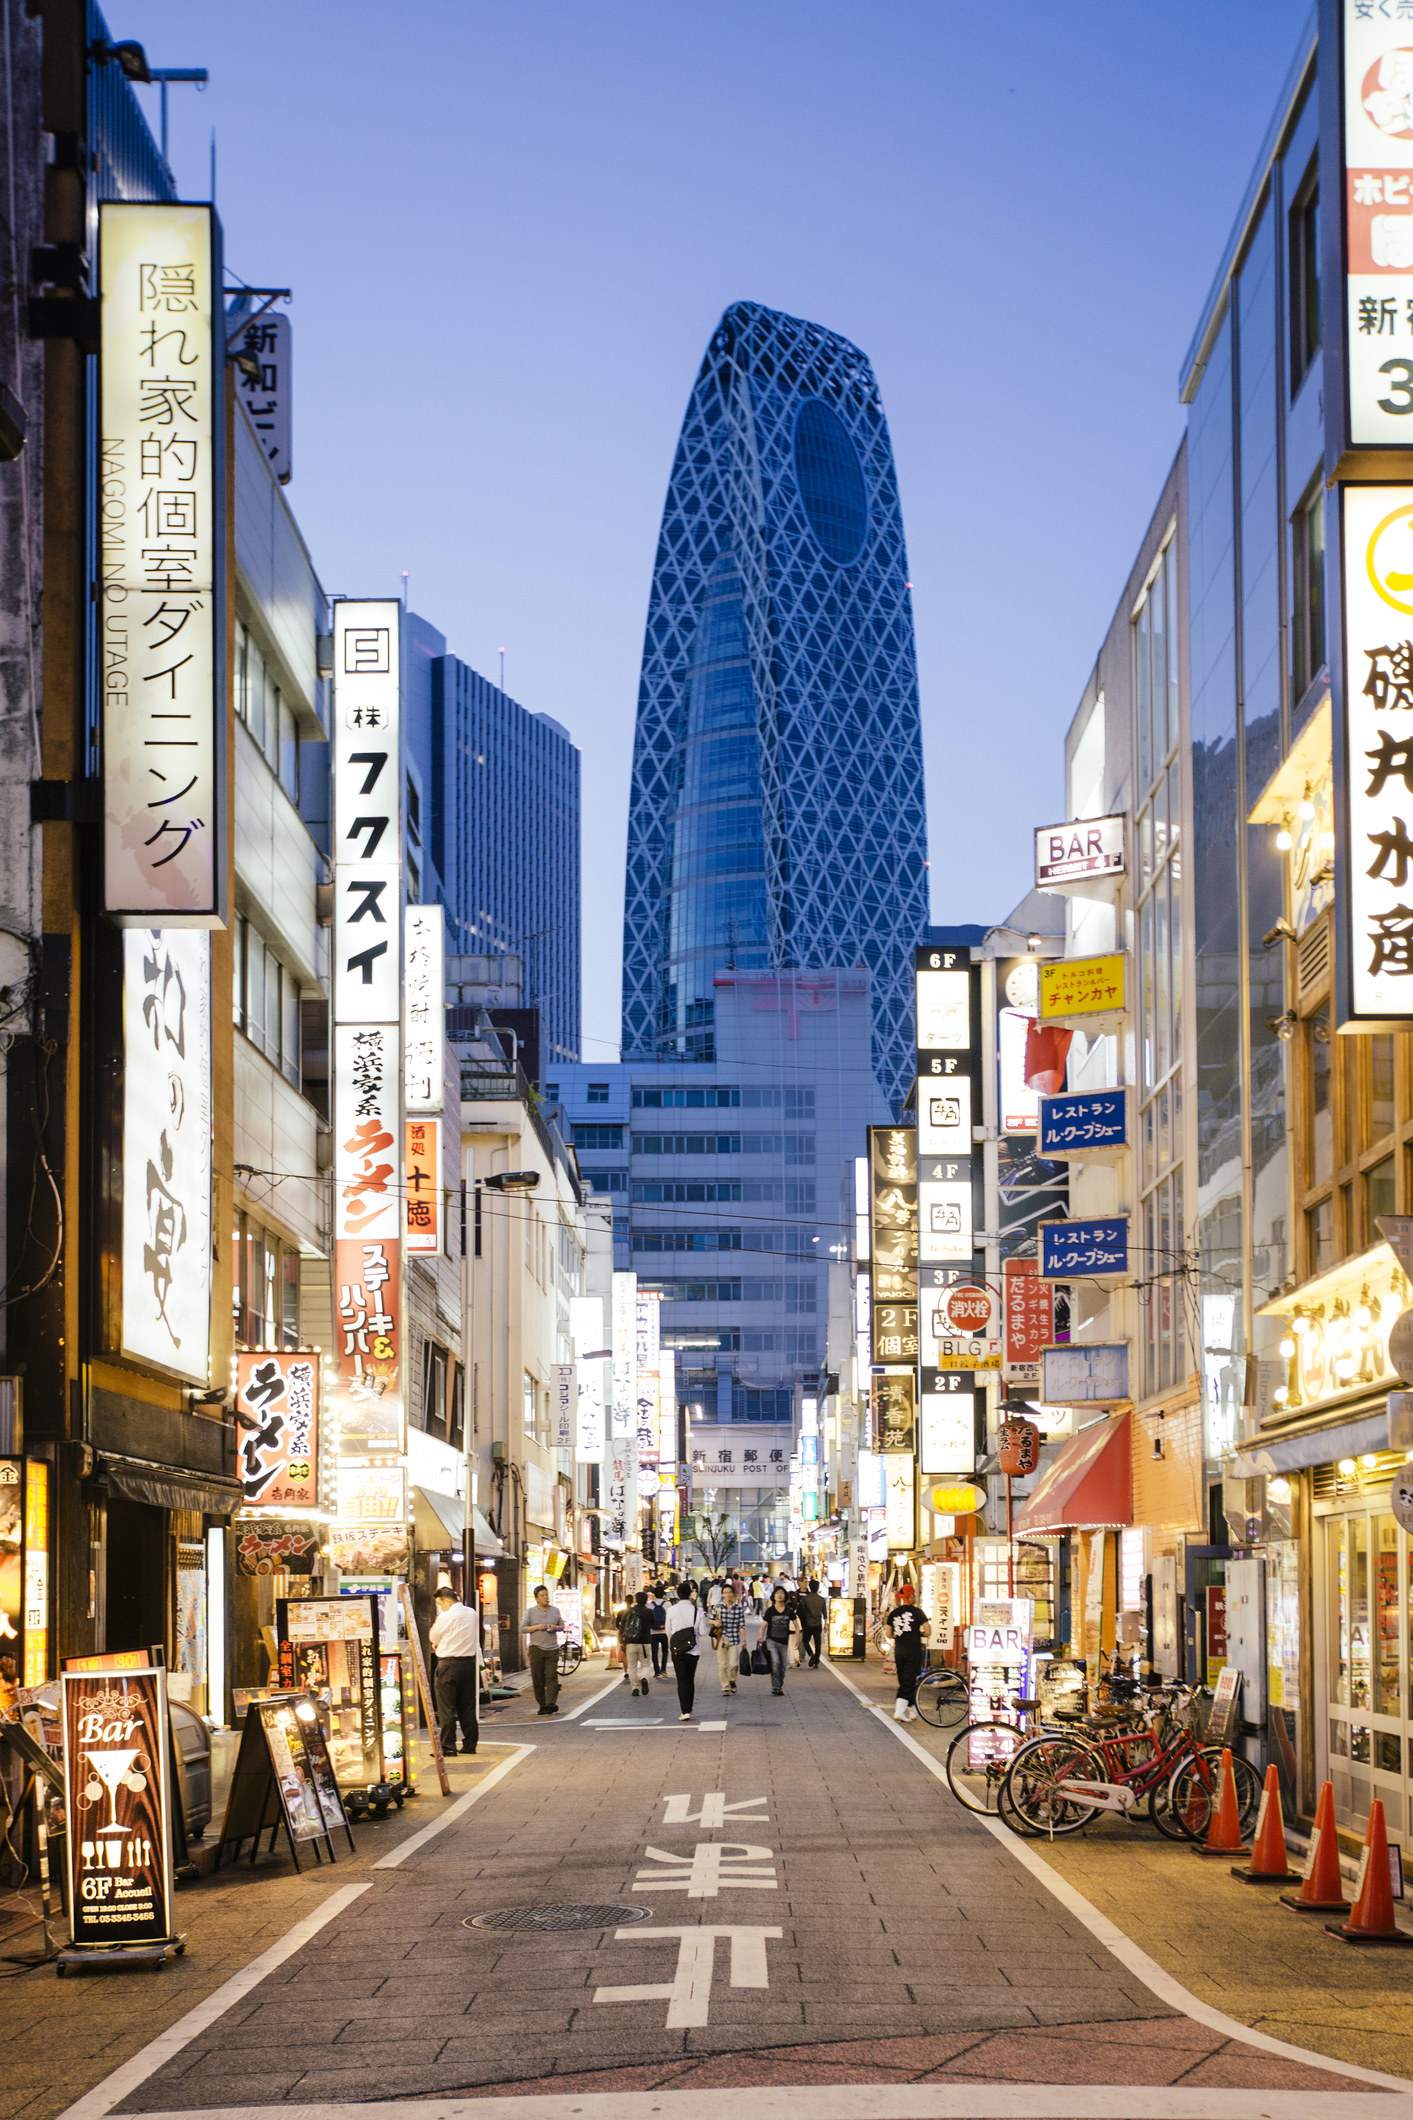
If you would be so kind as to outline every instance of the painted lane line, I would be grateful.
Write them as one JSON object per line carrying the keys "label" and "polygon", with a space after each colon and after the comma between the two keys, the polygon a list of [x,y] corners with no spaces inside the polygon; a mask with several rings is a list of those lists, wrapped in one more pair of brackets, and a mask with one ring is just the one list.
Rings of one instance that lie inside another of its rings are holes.
{"label": "painted lane line", "polygon": [[[733,2094],[735,2104],[748,2099],[752,2120],[1313,2120],[1411,2120],[1413,2098],[1372,2091],[1320,2093],[1317,2106],[1310,2091],[1134,2086],[934,2083],[875,2085],[859,2084],[753,2088]],[[486,2120],[489,2113],[496,2120],[721,2120],[724,2103],[721,2089],[679,2091],[492,2095],[340,2104],[283,2102],[275,2106],[244,2106],[163,2112],[159,2120]]]}
{"label": "painted lane line", "polygon": [[726,1730],[729,1726],[726,1721],[706,1721],[684,1725],[679,1722],[666,1722],[659,1718],[644,1720],[633,1718],[591,1718],[585,1722],[584,1728],[597,1729],[645,1731],[663,1729],[673,1734],[686,1734],[689,1730],[707,1733]]}
{"label": "painted lane line", "polygon": [[240,1970],[67,2109],[60,2120],[103,2120],[122,2099],[130,2095],[201,2033],[213,2025],[275,1969],[372,1887],[366,1882],[340,1887],[264,1952]]}
{"label": "painted lane line", "polygon": [[580,1703],[560,1718],[564,1723],[572,1722],[585,1715],[588,1710],[620,1687],[624,1681],[618,1678],[612,1678],[602,1687],[588,1696]]}
{"label": "painted lane line", "polygon": [[[1165,2004],[1210,2029],[1270,2055],[1403,2093],[1413,2115],[1413,2083],[1409,2079],[1343,2062],[1264,2034],[1209,2006],[1185,1988],[1000,1821],[983,1814],[970,1814],[1128,1970]],[[885,1711],[830,1665],[831,1674],[873,1714],[884,1729],[902,1743],[945,1788],[945,1767]],[[1329,2102],[1322,2093],[1322,2106]]]}
{"label": "painted lane line", "polygon": [[372,1868],[379,1870],[399,1867],[410,1857],[462,1816],[500,1781],[534,1751],[534,1744],[522,1743],[515,1747],[511,1757],[499,1764],[472,1789],[460,1797],[441,1815],[375,1863]]}

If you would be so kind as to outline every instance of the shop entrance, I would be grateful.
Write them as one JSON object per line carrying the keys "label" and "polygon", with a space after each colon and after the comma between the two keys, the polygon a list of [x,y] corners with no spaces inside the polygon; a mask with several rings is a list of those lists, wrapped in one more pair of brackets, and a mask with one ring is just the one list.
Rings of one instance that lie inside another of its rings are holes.
{"label": "shop entrance", "polygon": [[1324,1564],[1322,1572],[1324,1612],[1319,1632],[1324,1668],[1315,1673],[1326,1706],[1317,1740],[1317,1773],[1331,1781],[1339,1822],[1363,1833],[1373,1795],[1383,1799],[1389,1832],[1402,1840],[1413,1830],[1413,1778],[1410,1773],[1409,1594],[1413,1584],[1413,1550],[1389,1511],[1387,1493],[1359,1497],[1354,1507],[1323,1518]]}
{"label": "shop entrance", "polygon": [[106,1651],[115,1652],[168,1644],[167,1550],[167,1511],[113,1494],[106,1506]]}

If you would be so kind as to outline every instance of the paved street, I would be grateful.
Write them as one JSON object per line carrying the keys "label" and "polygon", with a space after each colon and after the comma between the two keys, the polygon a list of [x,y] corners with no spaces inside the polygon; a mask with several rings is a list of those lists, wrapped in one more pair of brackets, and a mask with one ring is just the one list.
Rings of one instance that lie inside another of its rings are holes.
{"label": "paved street", "polygon": [[[1223,1916],[1266,1930],[1288,1954],[1296,1923],[1185,1855],[1096,1838],[1046,1864],[959,1810],[917,1752],[859,1698],[887,1698],[884,1675],[872,1664],[863,1674],[793,1673],[780,1701],[758,1680],[728,1703],[703,1685],[694,1723],[680,1726],[671,1684],[636,1702],[595,1668],[566,1689],[563,1715],[549,1722],[518,1702],[492,1726],[499,1749],[457,1769],[458,1791],[498,1779],[466,1808],[425,1796],[395,1825],[361,1830],[359,1860],[323,1877],[225,1873],[182,1898],[192,1913],[190,1958],[165,1976],[62,1983],[36,1972],[5,1993],[6,2017],[63,2060],[64,2096],[37,2079],[16,2112],[47,2120],[132,2052],[138,2059],[79,2106],[77,2115],[310,2107],[519,2095],[533,2114],[584,2112],[583,2095],[657,2093],[651,2111],[696,2113],[695,2094],[732,2087],[910,2086],[907,2103],[868,2104],[868,2112],[1334,2112],[1345,2094],[1370,2112],[1413,2109],[1369,2081],[1243,2042],[1209,2007],[1243,2015],[1262,1995],[1262,1954],[1248,1941],[1245,1984],[1203,1975],[1190,1939]],[[1407,2011],[1413,1976],[1402,1953],[1369,1960],[1302,1929],[1297,1942],[1348,2004],[1361,1980]],[[1168,1969],[1184,1936],[1190,1957],[1175,1973],[1208,2008],[1203,2022],[1141,1977],[1124,1936],[1106,1949],[1085,1921],[1108,1917]],[[566,1933],[522,1934],[469,1925],[477,1916],[553,1902],[595,1908],[595,1926]],[[1150,1936],[1155,1909],[1115,1885],[1110,1852],[1147,1898],[1166,1896],[1166,1957]],[[142,2052],[132,2019],[152,2038],[207,1995],[209,2022],[179,2022],[168,2049]],[[264,1974],[210,1994],[213,1947],[224,1978],[268,1950]],[[1302,2046],[1312,2036],[1266,1996],[1260,2023]],[[1049,1889],[1050,1878],[1104,1901],[1100,1914]],[[993,2102],[1005,2086],[1054,2086],[1018,2103]],[[1075,2105],[1081,2084],[1122,2102]],[[1198,2102],[1152,2102],[1165,2084]],[[921,1751],[941,1750],[924,1724]],[[303,1916],[313,1931],[287,1943]]]}

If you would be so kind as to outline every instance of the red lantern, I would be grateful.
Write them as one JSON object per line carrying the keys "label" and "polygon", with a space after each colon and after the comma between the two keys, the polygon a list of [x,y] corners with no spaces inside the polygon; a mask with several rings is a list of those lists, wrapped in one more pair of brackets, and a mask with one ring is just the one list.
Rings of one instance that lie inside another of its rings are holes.
{"label": "red lantern", "polygon": [[1025,1476],[1034,1471],[1037,1465],[1041,1443],[1040,1431],[1035,1424],[1023,1418],[1012,1416],[1000,1423],[997,1431],[999,1464],[1003,1473],[1014,1476]]}

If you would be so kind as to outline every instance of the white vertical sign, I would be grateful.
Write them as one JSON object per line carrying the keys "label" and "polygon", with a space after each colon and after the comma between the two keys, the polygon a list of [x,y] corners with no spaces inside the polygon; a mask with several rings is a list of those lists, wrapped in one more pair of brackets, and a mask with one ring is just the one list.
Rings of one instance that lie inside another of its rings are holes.
{"label": "white vertical sign", "polygon": [[637,1276],[631,1272],[614,1272],[612,1279],[612,1402],[610,1412],[610,1431],[615,1438],[636,1435]]}
{"label": "white vertical sign", "polygon": [[[606,1364],[600,1354],[606,1344],[602,1297],[590,1296],[569,1299],[570,1331],[574,1349],[577,1384],[577,1422],[575,1450],[577,1463],[602,1464],[605,1435],[605,1405],[604,1382]],[[597,1354],[600,1359],[586,1359]]]}
{"label": "white vertical sign", "polygon": [[216,519],[223,482],[217,476],[214,391],[225,365],[215,357],[212,209],[204,205],[104,202],[99,206],[101,331],[99,482],[105,911],[124,922],[163,926],[220,924],[224,865],[223,774],[218,750],[216,624],[223,525]]}
{"label": "white vertical sign", "polygon": [[440,1112],[443,1103],[444,1051],[445,927],[443,909],[437,905],[409,905],[405,911],[404,982],[404,1050],[405,1108],[410,1112]]}
{"label": "white vertical sign", "polygon": [[556,1449],[573,1450],[576,1442],[577,1410],[576,1372],[574,1362],[553,1364],[551,1392],[550,1445]]}
{"label": "white vertical sign", "polygon": [[209,1383],[211,1272],[211,1091],[210,936],[200,931],[133,929],[124,935],[124,1108],[122,1245],[122,1352],[174,1371],[194,1383]]}

